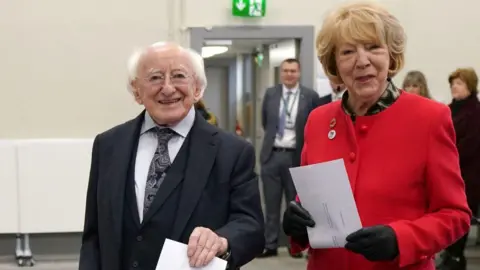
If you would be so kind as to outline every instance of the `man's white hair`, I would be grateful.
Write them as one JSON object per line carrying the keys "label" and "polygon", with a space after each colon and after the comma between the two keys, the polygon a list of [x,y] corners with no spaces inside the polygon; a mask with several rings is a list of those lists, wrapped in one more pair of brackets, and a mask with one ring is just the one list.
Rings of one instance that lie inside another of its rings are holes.
{"label": "man's white hair", "polygon": [[[133,94],[133,90],[131,84],[138,76],[138,70],[140,61],[145,54],[149,49],[156,48],[160,48],[172,43],[168,42],[157,42],[146,47],[134,50],[128,60],[128,81],[127,86],[129,91]],[[178,46],[189,58],[194,72],[198,81],[200,89],[200,98],[202,97],[205,90],[207,86],[207,80],[205,70],[203,57],[193,49],[181,47],[183,46]]]}

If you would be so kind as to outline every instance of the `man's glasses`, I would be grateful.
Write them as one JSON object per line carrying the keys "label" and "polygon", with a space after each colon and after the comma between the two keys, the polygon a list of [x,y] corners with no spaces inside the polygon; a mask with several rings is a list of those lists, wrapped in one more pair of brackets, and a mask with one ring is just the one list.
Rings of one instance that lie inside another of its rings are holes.
{"label": "man's glasses", "polygon": [[188,75],[183,73],[173,73],[169,75],[162,74],[158,73],[154,73],[143,79],[152,86],[160,86],[164,85],[167,81],[167,77],[169,82],[173,85],[178,86],[186,85],[189,83],[191,76]]}

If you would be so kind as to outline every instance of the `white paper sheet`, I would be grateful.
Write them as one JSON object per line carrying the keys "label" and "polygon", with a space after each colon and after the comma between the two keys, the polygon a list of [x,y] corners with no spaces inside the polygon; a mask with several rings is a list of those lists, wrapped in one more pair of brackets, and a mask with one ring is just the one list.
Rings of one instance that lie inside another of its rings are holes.
{"label": "white paper sheet", "polygon": [[335,160],[301,167],[291,168],[290,171],[292,178],[302,205],[311,215],[316,224],[314,228],[307,228],[311,248],[335,248],[344,247],[346,240],[346,236],[362,227],[343,159]]}
{"label": "white paper sheet", "polygon": [[155,270],[225,270],[227,265],[227,261],[221,259],[216,257],[205,267],[194,268],[189,266],[189,259],[187,255],[187,245],[168,239],[166,239]]}

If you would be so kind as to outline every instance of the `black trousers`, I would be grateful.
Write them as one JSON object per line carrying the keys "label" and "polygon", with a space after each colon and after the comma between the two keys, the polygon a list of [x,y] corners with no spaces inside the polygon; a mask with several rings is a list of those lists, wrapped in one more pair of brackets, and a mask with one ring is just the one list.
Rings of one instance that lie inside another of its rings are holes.
{"label": "black trousers", "polygon": [[463,257],[464,255],[464,250],[465,250],[468,238],[468,232],[467,234],[458,240],[453,244],[449,246],[446,250],[447,251],[449,255],[456,257]]}

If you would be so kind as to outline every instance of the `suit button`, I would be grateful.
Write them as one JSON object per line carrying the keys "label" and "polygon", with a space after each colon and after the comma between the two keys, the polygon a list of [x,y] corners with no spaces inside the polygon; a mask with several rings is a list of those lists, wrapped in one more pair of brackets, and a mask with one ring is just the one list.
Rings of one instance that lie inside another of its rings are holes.
{"label": "suit button", "polygon": [[356,154],[353,152],[352,151],[349,155],[350,161],[353,162],[354,162],[356,158]]}
{"label": "suit button", "polygon": [[422,260],[426,260],[427,258],[428,257],[424,255],[419,258]]}
{"label": "suit button", "polygon": [[142,236],[138,236],[137,235],[136,240],[139,242],[143,241],[143,237]]}
{"label": "suit button", "polygon": [[360,132],[362,133],[366,133],[368,129],[369,128],[365,125],[362,125],[360,128]]}
{"label": "suit button", "polygon": [[138,263],[137,261],[134,261],[132,265],[133,268],[137,268],[139,264]]}

